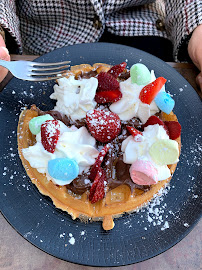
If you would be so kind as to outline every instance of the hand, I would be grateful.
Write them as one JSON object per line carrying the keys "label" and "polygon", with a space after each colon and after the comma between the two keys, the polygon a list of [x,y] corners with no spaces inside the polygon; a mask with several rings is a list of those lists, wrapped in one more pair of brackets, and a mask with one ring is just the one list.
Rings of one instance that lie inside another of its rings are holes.
{"label": "hand", "polygon": [[191,38],[188,45],[188,52],[191,59],[196,66],[199,70],[200,72],[196,78],[196,81],[202,92],[202,25],[199,25],[194,31],[192,34]]}
{"label": "hand", "polygon": [[[0,59],[8,61],[10,61],[10,56],[5,44],[5,43],[2,36],[0,34]],[[8,72],[8,70],[7,69],[0,66],[0,82],[4,79]]]}

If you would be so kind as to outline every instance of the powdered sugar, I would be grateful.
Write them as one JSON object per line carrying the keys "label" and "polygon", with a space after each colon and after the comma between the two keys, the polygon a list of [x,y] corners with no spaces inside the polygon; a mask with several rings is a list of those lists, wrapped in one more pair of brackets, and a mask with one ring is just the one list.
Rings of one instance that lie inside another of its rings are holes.
{"label": "powdered sugar", "polygon": [[75,239],[72,234],[73,233],[69,233],[69,238],[70,236],[69,243],[72,245],[76,244],[75,243]]}

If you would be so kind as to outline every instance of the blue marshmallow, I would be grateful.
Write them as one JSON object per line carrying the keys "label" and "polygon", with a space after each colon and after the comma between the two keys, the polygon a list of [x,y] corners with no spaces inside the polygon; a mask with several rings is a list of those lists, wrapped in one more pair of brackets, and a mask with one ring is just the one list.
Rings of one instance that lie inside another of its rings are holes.
{"label": "blue marshmallow", "polygon": [[79,167],[76,161],[72,159],[68,158],[55,158],[57,159],[49,160],[48,165],[48,172],[51,177],[55,179],[55,182],[59,185],[65,185],[70,183],[78,176],[79,172]]}
{"label": "blue marshmallow", "polygon": [[173,100],[169,94],[163,91],[164,92],[159,92],[157,96],[155,98],[155,102],[159,109],[167,114],[171,114],[170,113],[173,109],[175,105],[175,101]]}

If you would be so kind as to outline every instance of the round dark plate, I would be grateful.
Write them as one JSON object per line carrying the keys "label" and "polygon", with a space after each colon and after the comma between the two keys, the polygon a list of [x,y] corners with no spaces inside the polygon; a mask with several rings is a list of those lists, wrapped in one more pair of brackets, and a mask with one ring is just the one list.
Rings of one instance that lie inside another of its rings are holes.
{"label": "round dark plate", "polygon": [[182,151],[177,169],[168,187],[163,191],[161,196],[155,198],[148,206],[133,214],[127,214],[115,220],[115,228],[110,231],[104,231],[100,221],[86,224],[76,220],[72,220],[68,214],[55,208],[49,198],[41,195],[27,176],[18,156],[17,143],[17,127],[19,114],[24,106],[35,104],[43,110],[53,109],[54,103],[49,97],[53,90],[54,82],[36,83],[12,79],[0,95],[0,124],[1,128],[0,145],[0,202],[3,215],[14,228],[18,232],[26,239],[40,249],[52,255],[70,262],[93,266],[117,266],[135,263],[148,259],[165,251],[185,237],[191,230],[200,218],[201,210],[200,199],[202,171],[200,166],[202,125],[201,126],[202,112],[201,102],[195,91],[183,77],[167,64],[154,56],[133,48],[121,45],[103,43],[68,46],[59,49],[40,57],[35,61],[44,62],[55,62],[70,59],[72,65],[84,63],[92,64],[98,62],[108,63],[112,65],[127,61],[129,67],[138,62],[144,63],[150,69],[154,69],[156,77],[161,76],[167,78],[166,90],[173,95],[176,103],[174,110],[182,126]]}

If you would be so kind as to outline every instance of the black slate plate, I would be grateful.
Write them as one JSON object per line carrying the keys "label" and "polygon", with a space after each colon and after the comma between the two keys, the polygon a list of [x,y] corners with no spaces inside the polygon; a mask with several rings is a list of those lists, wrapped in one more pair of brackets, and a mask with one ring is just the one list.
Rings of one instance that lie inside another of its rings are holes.
{"label": "black slate plate", "polygon": [[154,69],[156,77],[163,76],[168,79],[166,88],[174,97],[176,104],[174,111],[177,115],[182,126],[182,152],[178,166],[170,185],[163,191],[161,196],[154,199],[148,206],[137,213],[127,214],[115,221],[115,228],[111,231],[107,232],[103,230],[100,222],[84,224],[77,220],[72,220],[69,215],[55,208],[49,198],[42,196],[28,178],[18,156],[17,147],[16,133],[19,114],[23,107],[34,103],[43,110],[53,109],[54,103],[49,98],[54,82],[42,83],[25,82],[13,78],[0,95],[0,124],[1,128],[0,145],[0,200],[2,213],[11,225],[26,239],[40,249],[52,255],[70,262],[94,266],[117,266],[135,263],[148,259],[165,251],[177,243],[188,234],[200,218],[201,213],[200,200],[202,171],[200,166],[201,152],[202,148],[201,143],[202,128],[201,124],[202,114],[201,102],[195,91],[183,77],[167,64],[155,57],[144,52],[127,46],[103,43],[96,44],[84,44],[61,48],[45,55],[36,60],[40,62],[52,62],[70,59],[72,65],[84,63],[92,64],[96,62],[115,64],[127,61],[130,68],[134,63],[139,62],[146,64],[149,69]]}

